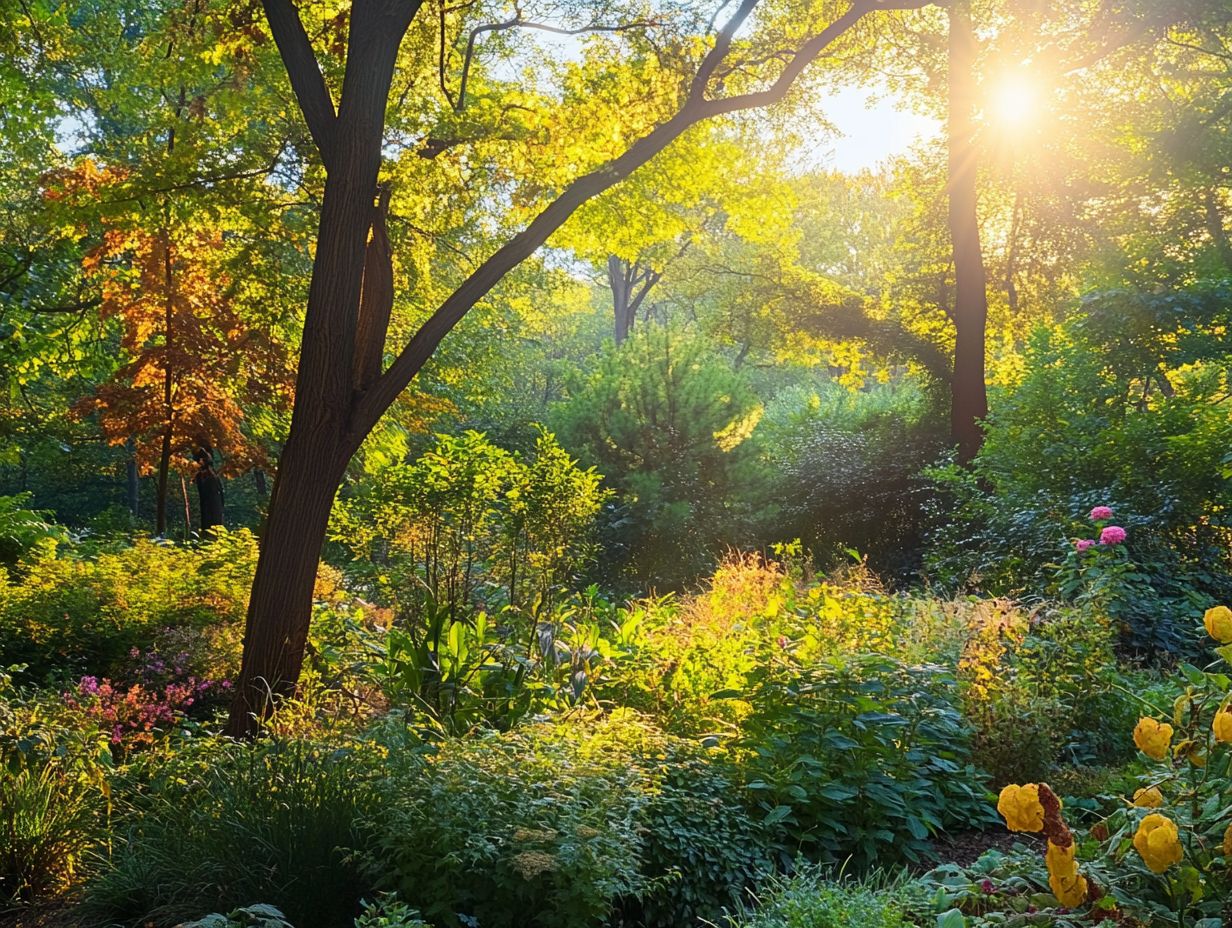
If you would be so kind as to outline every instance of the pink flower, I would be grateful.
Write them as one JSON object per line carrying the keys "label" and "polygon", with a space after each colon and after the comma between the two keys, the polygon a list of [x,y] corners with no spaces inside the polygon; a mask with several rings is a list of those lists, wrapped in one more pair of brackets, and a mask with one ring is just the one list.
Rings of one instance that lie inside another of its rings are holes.
{"label": "pink flower", "polygon": [[1097,542],[1093,539],[1081,539],[1075,542],[1075,548],[1078,553],[1082,553],[1095,546]]}
{"label": "pink flower", "polygon": [[1110,545],[1122,543],[1126,540],[1127,534],[1124,528],[1115,525],[1111,525],[1102,529],[1099,539],[1100,545]]}
{"label": "pink flower", "polygon": [[1093,521],[1105,521],[1112,518],[1114,514],[1112,509],[1107,506],[1096,506],[1090,511],[1089,518]]}

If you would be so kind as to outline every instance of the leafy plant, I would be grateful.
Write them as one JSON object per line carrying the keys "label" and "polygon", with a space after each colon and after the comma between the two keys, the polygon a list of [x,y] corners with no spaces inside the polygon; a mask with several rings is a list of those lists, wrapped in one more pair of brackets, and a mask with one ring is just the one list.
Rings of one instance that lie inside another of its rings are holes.
{"label": "leafy plant", "polygon": [[946,828],[976,826],[988,820],[983,775],[971,764],[970,733],[954,700],[954,677],[937,666],[907,667],[888,657],[869,655],[834,656],[801,666],[787,654],[777,662],[766,664],[755,673],[749,700],[753,708],[733,746],[741,756],[748,788],[767,821],[781,830],[780,846],[785,864],[799,853],[834,864],[849,860],[858,871],[899,860],[920,861],[930,852],[929,838]]}

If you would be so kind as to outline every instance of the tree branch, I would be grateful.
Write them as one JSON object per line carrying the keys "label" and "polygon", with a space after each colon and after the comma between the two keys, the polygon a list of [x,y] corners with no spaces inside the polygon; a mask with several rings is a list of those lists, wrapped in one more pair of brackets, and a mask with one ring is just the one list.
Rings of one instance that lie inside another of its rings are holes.
{"label": "tree branch", "polygon": [[[478,301],[487,295],[512,269],[532,255],[581,205],[608,190],[657,155],[693,125],[712,117],[770,104],[783,99],[805,66],[871,11],[883,9],[917,9],[931,4],[934,0],[856,0],[844,14],[803,45],[779,77],[768,89],[727,99],[705,100],[705,84],[694,80],[693,87],[701,93],[692,93],[677,114],[648,132],[612,161],[574,180],[521,231],[484,261],[438,308],[417,331],[383,375],[366,392],[357,395],[351,413],[348,440],[353,450],[429,359],[441,341]],[[701,63],[698,74],[712,74],[730,48],[732,34],[748,16],[758,0],[744,0]]]}
{"label": "tree branch", "polygon": [[514,18],[500,23],[485,24],[473,28],[469,34],[461,73],[459,89],[456,102],[450,99],[449,92],[445,89],[443,47],[441,63],[441,87],[456,113],[460,112],[464,106],[469,73],[477,40],[483,33],[506,31],[515,28],[520,28],[546,32],[564,36],[574,36],[588,33],[607,32],[621,32],[657,25],[654,21],[640,20],[625,24],[611,25],[593,24],[573,29],[524,20],[519,12]]}
{"label": "tree branch", "polygon": [[293,90],[304,116],[310,133],[328,170],[332,162],[337,115],[334,104],[310,41],[297,11],[290,0],[261,0],[274,39],[284,63]]}

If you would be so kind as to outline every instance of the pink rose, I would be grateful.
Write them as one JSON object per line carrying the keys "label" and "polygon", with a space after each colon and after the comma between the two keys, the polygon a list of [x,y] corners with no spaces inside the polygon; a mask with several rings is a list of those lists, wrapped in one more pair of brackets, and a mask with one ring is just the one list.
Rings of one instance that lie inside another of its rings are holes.
{"label": "pink rose", "polygon": [[1093,521],[1105,521],[1112,518],[1114,514],[1112,509],[1107,506],[1096,506],[1090,511],[1089,518]]}
{"label": "pink rose", "polygon": [[1081,539],[1075,542],[1075,548],[1078,553],[1082,553],[1095,546],[1097,542],[1093,539]]}
{"label": "pink rose", "polygon": [[1115,525],[1111,525],[1102,529],[1099,539],[1100,545],[1110,545],[1122,543],[1126,540],[1127,534],[1124,528]]}

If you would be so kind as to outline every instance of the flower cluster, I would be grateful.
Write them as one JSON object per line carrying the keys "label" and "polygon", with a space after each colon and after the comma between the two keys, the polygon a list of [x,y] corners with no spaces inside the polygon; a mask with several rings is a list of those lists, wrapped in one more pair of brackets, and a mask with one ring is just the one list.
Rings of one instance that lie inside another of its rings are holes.
{"label": "flower cluster", "polygon": [[997,807],[1011,831],[1043,832],[1047,839],[1045,862],[1049,878],[1049,885],[1060,904],[1071,908],[1083,905],[1091,895],[1091,887],[1078,868],[1074,838],[1061,813],[1061,801],[1047,784],[1030,783],[1023,785],[1009,784],[1001,791]]}
{"label": "flower cluster", "polygon": [[1095,523],[1099,531],[1098,539],[1086,538],[1074,541],[1074,548],[1080,555],[1098,545],[1110,546],[1124,543],[1127,538],[1127,532],[1123,527],[1106,523],[1114,517],[1114,511],[1108,506],[1096,506],[1089,513],[1090,520]]}
{"label": "flower cluster", "polygon": [[127,686],[91,676],[81,678],[75,691],[64,693],[64,702],[69,708],[78,710],[96,721],[104,731],[109,732],[113,750],[124,752],[152,745],[157,734],[178,722],[183,713],[208,694],[225,691],[231,687],[229,681],[198,680],[191,677],[186,681],[157,687],[136,683]]}

